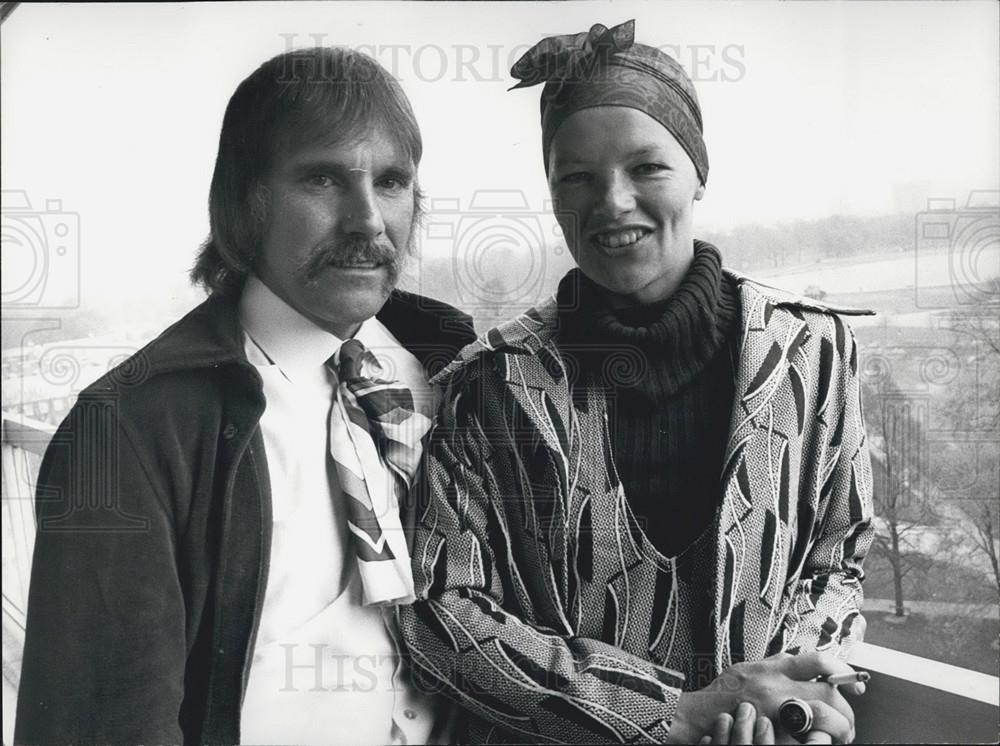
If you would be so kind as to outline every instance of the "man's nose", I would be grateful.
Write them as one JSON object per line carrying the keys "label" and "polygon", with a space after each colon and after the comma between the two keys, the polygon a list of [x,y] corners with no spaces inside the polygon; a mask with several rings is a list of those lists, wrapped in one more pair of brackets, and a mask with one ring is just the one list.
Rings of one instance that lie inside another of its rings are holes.
{"label": "man's nose", "polygon": [[356,186],[351,192],[344,205],[345,213],[342,226],[344,232],[350,235],[358,235],[367,238],[374,238],[384,234],[385,226],[377,196],[371,185],[365,184]]}
{"label": "man's nose", "polygon": [[635,206],[635,197],[631,180],[625,175],[618,172],[612,172],[599,182],[599,191],[596,197],[595,207],[598,212],[609,218],[614,218],[632,211]]}

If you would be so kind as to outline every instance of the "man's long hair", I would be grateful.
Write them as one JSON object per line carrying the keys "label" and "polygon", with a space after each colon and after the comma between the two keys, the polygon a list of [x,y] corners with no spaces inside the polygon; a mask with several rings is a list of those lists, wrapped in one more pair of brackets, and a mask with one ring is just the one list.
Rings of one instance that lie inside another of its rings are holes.
{"label": "man's long hair", "polygon": [[315,142],[341,142],[380,129],[396,139],[401,150],[418,166],[422,155],[422,138],[409,102],[397,81],[371,57],[351,49],[319,47],[283,53],[265,62],[238,86],[229,102],[224,117],[209,198],[210,235],[201,248],[189,277],[213,294],[236,296],[241,290],[248,274],[254,270],[268,218],[269,199],[262,182],[282,147]]}

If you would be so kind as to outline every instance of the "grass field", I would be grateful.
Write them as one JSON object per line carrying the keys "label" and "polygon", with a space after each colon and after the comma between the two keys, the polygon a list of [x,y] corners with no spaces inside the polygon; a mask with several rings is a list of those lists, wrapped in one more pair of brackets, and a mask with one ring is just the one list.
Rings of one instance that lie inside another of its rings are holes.
{"label": "grass field", "polygon": [[[905,601],[926,601],[968,603],[980,603],[991,600],[997,603],[996,588],[989,578],[976,571],[960,565],[932,558],[926,555],[912,555],[912,569],[903,577],[903,593]],[[894,593],[891,567],[886,559],[873,550],[864,561],[865,577],[863,585],[867,597],[892,599]]]}
{"label": "grass field", "polygon": [[874,644],[997,676],[1000,669],[1000,653],[992,646],[1000,634],[1000,621],[970,617],[943,616],[915,613],[908,615],[903,623],[894,624],[886,621],[887,613],[867,615],[868,625],[865,641]]}
{"label": "grass field", "polygon": [[[886,620],[889,614],[878,612],[867,614],[868,626],[865,641],[997,676],[1000,668],[1000,653],[991,646],[1000,636],[1000,621],[969,615],[929,615],[922,613],[910,613],[903,622],[895,624]],[[903,579],[904,605],[916,601],[967,603],[997,603],[996,590],[991,578],[962,566],[924,556],[916,556],[913,567]],[[864,589],[867,598],[894,599],[891,569],[885,558],[873,551],[866,559]]]}

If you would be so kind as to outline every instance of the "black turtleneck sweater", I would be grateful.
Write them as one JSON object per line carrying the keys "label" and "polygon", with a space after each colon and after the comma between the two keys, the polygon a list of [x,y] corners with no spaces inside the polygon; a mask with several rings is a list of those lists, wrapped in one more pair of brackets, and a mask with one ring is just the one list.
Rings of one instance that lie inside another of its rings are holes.
{"label": "black turtleneck sweater", "polygon": [[[615,310],[608,304],[606,291],[575,269],[561,281],[557,295],[560,308],[560,341],[569,356],[579,359],[578,381],[605,386],[614,461],[630,505],[650,540],[664,556],[676,556],[697,538],[712,521],[721,498],[721,473],[735,389],[734,364],[739,325],[739,298],[735,283],[722,274],[720,252],[707,242],[695,241],[693,263],[672,296],[655,304]],[[627,365],[614,365],[615,359],[632,361]]]}

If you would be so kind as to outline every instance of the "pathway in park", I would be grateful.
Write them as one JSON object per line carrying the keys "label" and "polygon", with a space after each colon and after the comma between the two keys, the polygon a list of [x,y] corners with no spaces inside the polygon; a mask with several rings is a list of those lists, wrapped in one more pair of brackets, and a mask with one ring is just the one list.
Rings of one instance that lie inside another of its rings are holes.
{"label": "pathway in park", "polygon": [[[956,616],[976,616],[992,619],[1000,619],[1000,605],[986,603],[982,604],[926,601],[912,601],[906,600],[903,605],[911,612],[925,614],[931,616],[939,615]],[[896,602],[890,599],[865,598],[862,607],[864,613],[877,612],[893,612]]]}

